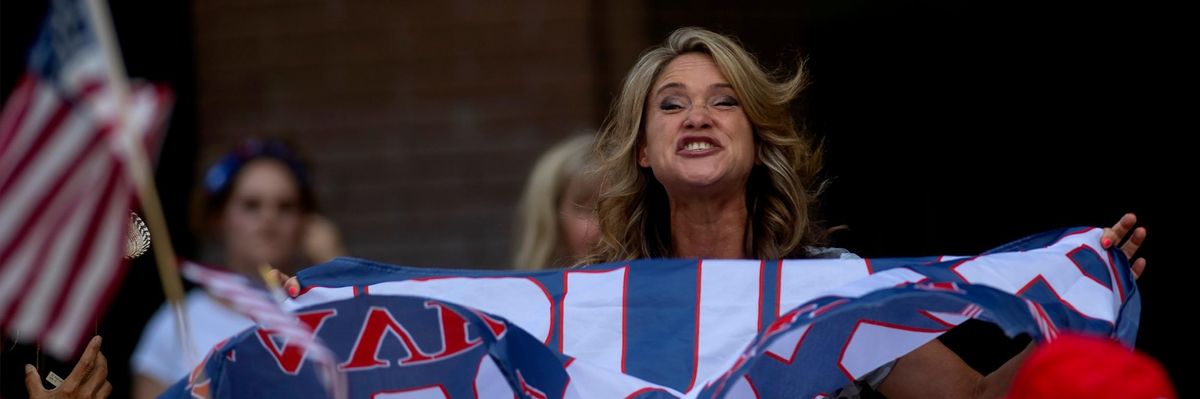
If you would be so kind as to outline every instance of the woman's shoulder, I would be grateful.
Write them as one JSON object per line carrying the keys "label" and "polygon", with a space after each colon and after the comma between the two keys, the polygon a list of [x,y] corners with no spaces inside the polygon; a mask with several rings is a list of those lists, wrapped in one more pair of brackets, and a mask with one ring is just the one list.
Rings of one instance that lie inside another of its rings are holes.
{"label": "woman's shoulder", "polygon": [[806,248],[808,258],[813,259],[861,259],[861,257],[846,249],[837,247],[817,247],[811,246]]}

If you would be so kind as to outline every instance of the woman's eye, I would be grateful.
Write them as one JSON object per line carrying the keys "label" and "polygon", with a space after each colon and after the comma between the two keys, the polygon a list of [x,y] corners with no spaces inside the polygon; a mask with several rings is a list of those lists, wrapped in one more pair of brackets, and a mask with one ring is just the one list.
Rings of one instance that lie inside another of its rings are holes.
{"label": "woman's eye", "polygon": [[246,200],[242,202],[242,208],[247,211],[253,212],[257,212],[261,207],[261,202],[257,200]]}

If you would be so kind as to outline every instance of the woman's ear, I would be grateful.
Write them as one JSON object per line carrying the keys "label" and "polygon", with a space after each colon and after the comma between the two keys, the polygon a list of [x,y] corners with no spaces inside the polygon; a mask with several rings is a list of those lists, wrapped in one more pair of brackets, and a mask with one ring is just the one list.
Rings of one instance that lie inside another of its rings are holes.
{"label": "woman's ear", "polygon": [[638,146],[638,163],[640,167],[646,168],[650,168],[650,163],[646,151],[646,146],[645,141],[639,141]]}
{"label": "woman's ear", "polygon": [[223,210],[220,211],[207,216],[204,224],[206,228],[204,232],[208,237],[220,237],[223,235],[225,220],[223,216]]}

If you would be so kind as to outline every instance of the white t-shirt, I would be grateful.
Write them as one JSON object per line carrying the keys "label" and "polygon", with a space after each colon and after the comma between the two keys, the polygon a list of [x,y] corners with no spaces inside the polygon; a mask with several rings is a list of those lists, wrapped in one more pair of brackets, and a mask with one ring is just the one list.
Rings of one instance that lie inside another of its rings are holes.
{"label": "white t-shirt", "polygon": [[163,385],[169,386],[187,375],[204,357],[215,344],[254,325],[252,321],[237,313],[218,302],[201,289],[190,291],[185,299],[186,315],[192,345],[191,352],[191,364],[187,363],[187,359],[176,330],[176,320],[171,309],[166,303],[158,309],[147,324],[131,359],[132,371],[136,374],[143,374],[153,378]]}

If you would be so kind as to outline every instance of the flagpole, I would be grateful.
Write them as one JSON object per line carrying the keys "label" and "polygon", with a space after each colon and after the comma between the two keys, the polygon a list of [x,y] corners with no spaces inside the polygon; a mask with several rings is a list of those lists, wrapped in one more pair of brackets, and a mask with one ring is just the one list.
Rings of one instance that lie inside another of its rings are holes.
{"label": "flagpole", "polygon": [[[161,282],[166,297],[174,312],[186,360],[190,366],[197,356],[193,353],[187,321],[184,316],[183,285],[178,271],[177,258],[168,231],[166,221],[145,150],[141,140],[133,140],[136,133],[121,130],[117,138],[129,157],[129,170],[136,184],[139,199],[148,223]],[[107,61],[108,82],[113,85],[118,98],[119,107],[123,109],[128,106],[130,98],[130,87],[107,5],[100,3],[104,0],[86,0],[89,18],[95,28],[98,40]]]}

